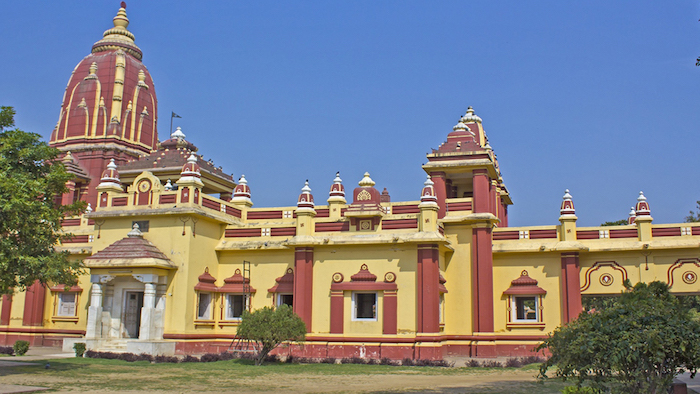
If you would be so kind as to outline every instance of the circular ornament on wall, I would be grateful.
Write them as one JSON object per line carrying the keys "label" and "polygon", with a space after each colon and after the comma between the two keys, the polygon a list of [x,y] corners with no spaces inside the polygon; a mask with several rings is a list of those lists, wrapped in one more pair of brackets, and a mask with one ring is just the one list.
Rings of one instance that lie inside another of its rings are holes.
{"label": "circular ornament on wall", "polygon": [[683,273],[682,279],[685,283],[690,284],[694,284],[697,280],[697,276],[694,272],[690,271],[685,271],[687,272]]}
{"label": "circular ornament on wall", "polygon": [[143,193],[147,192],[151,189],[151,185],[150,181],[143,179],[145,180],[140,181],[138,185],[138,188],[139,192]]}
{"label": "circular ornament on wall", "polygon": [[363,230],[369,230],[370,228],[370,222],[368,221],[361,221],[360,224],[360,229]]}
{"label": "circular ornament on wall", "polygon": [[606,273],[606,274],[601,275],[599,280],[602,285],[605,286],[609,286],[613,284],[614,280],[613,276],[609,274]]}
{"label": "circular ornament on wall", "polygon": [[332,275],[332,279],[334,283],[338,283],[343,282],[344,278],[344,277],[341,273],[337,272]]}
{"label": "circular ornament on wall", "polygon": [[396,279],[396,274],[392,272],[387,272],[384,277],[384,281],[388,283],[393,283]]}

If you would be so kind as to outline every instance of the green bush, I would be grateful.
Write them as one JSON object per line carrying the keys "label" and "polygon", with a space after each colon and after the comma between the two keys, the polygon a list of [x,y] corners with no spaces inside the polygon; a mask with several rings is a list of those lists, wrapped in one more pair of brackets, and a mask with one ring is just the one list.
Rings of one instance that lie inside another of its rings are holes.
{"label": "green bush", "polygon": [[584,387],[571,386],[564,388],[562,391],[563,394],[597,394],[601,391],[599,391],[590,387]]}
{"label": "green bush", "polygon": [[29,341],[19,340],[14,343],[13,348],[15,355],[20,356],[25,355],[29,348]]}
{"label": "green bush", "polygon": [[76,342],[75,344],[74,342],[73,348],[75,352],[76,357],[83,357],[84,354],[86,350],[86,344],[84,343],[80,343]]}

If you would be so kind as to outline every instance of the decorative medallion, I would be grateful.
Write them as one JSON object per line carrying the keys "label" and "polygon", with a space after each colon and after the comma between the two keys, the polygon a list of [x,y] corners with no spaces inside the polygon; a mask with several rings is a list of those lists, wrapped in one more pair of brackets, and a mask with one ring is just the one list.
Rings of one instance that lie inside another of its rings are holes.
{"label": "decorative medallion", "polygon": [[366,201],[371,200],[371,194],[366,190],[361,190],[357,195],[356,201]]}
{"label": "decorative medallion", "polygon": [[694,272],[690,271],[687,271],[683,274],[682,278],[685,283],[690,284],[694,284],[697,280],[697,276]]}
{"label": "decorative medallion", "polygon": [[395,273],[391,272],[387,272],[384,277],[384,281],[388,283],[392,283],[396,280],[396,276]]}
{"label": "decorative medallion", "polygon": [[145,180],[140,181],[138,185],[138,188],[139,192],[144,193],[148,192],[151,188],[151,184],[150,181],[143,179]]}
{"label": "decorative medallion", "polygon": [[344,278],[344,277],[341,273],[337,272],[333,274],[332,279],[334,283],[338,283],[343,282]]}
{"label": "decorative medallion", "polygon": [[366,231],[371,229],[371,225],[370,221],[366,220],[364,220],[360,222],[360,230]]}
{"label": "decorative medallion", "polygon": [[601,275],[599,280],[602,285],[605,286],[609,286],[613,284],[614,280],[613,276],[609,274],[606,273],[606,274]]}

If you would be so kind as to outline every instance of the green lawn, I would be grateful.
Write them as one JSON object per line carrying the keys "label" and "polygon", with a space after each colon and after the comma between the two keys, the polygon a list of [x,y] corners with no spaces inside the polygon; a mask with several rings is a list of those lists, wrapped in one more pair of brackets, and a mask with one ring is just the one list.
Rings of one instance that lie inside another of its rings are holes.
{"label": "green lawn", "polygon": [[[402,392],[461,393],[536,393],[540,394],[559,393],[565,384],[554,380],[543,385],[535,382],[533,377],[537,372],[537,365],[530,365],[520,369],[508,368],[499,369],[467,368],[405,367],[375,365],[289,364],[273,363],[257,367],[247,361],[237,360],[206,363],[154,364],[145,361],[129,363],[117,360],[74,358],[49,360],[31,365],[0,369],[0,383],[41,386],[60,391],[81,392],[120,391],[179,392],[346,392],[372,392],[379,393]],[[46,362],[50,363],[50,368],[45,369]]]}

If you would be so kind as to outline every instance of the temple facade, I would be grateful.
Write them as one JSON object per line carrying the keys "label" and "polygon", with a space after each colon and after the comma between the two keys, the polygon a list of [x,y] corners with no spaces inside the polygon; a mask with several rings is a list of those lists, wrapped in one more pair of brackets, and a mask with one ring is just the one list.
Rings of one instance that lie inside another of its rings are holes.
{"label": "temple facade", "polygon": [[67,86],[58,122],[49,144],[61,150],[63,162],[74,177],[62,202],[81,200],[90,203],[84,215],[63,220],[64,231],[73,235],[56,247],[83,261],[87,272],[75,286],[35,284],[25,292],[3,297],[0,306],[0,345],[23,339],[35,345],[62,346],[68,350],[76,342],[84,342],[92,349],[168,355],[226,351],[236,343],[236,330],[244,310],[287,304],[306,322],[306,343],[279,349],[297,356],[438,359],[451,355],[480,357],[525,355],[558,326],[577,317],[584,297],[620,294],[625,280],[635,282],[665,281],[675,294],[698,294],[700,223],[654,224],[647,198],[640,192],[626,226],[578,227],[573,197],[567,189],[562,198],[559,222],[546,226],[508,227],[508,210],[512,202],[480,118],[471,107],[446,134],[444,143],[427,155],[425,182],[415,184],[416,200],[393,202],[385,188],[381,193],[370,174],[329,174],[327,185],[300,184],[299,198],[282,207],[254,207],[255,187],[242,176],[236,180],[202,157],[180,128],[167,139],[158,140],[156,89],[128,26],[129,22],[123,2],[113,25],[74,70]]}

